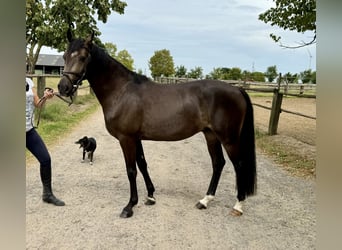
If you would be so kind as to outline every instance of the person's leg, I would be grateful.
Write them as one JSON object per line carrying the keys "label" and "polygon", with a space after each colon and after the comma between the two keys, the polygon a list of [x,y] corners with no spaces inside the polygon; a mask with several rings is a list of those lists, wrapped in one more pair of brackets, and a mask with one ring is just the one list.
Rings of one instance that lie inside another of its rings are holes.
{"label": "person's leg", "polygon": [[40,164],[40,175],[43,186],[43,193],[42,198],[44,202],[51,203],[57,206],[63,206],[66,204],[60,200],[55,197],[52,191],[51,182],[51,160],[50,155],[43,141],[35,129],[31,129],[30,131],[26,132],[26,148],[36,157]]}

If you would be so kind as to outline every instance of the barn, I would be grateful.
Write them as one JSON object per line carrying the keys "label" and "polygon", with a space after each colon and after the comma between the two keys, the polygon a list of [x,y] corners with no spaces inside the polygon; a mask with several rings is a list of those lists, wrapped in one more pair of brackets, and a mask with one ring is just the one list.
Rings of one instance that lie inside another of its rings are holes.
{"label": "barn", "polygon": [[62,55],[41,54],[40,54],[37,61],[34,74],[39,75],[61,75],[63,71],[64,65],[64,60]]}

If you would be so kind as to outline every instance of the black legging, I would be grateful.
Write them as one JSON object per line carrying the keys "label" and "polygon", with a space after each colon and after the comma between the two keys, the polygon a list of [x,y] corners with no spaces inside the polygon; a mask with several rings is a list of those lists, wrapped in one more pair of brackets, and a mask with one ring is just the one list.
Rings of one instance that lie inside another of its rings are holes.
{"label": "black legging", "polygon": [[32,129],[26,132],[26,148],[36,157],[40,164],[41,169],[42,168],[51,168],[51,160],[50,155],[45,144],[40,136],[35,129],[36,128],[32,128]]}

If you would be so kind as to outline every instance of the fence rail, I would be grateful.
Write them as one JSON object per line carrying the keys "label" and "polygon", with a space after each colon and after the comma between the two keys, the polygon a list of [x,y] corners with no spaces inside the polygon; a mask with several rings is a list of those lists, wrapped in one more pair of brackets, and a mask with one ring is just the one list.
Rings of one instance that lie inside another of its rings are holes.
{"label": "fence rail", "polygon": [[[277,83],[261,82],[257,82],[237,80],[221,80],[233,85],[242,87],[247,90],[253,91],[264,92],[272,92],[277,89],[282,93],[287,96],[293,96],[309,98],[316,98],[316,84],[305,84],[289,83],[283,80],[282,81],[281,75]],[[166,77],[156,77],[155,80],[156,82],[168,84],[174,84],[191,81],[195,80],[197,79],[188,78]]]}

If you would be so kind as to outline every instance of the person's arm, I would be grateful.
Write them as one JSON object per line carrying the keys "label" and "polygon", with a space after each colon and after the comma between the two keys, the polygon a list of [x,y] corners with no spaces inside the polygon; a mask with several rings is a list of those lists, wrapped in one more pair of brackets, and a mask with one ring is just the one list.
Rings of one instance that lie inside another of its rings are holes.
{"label": "person's arm", "polygon": [[42,98],[39,98],[37,92],[35,88],[32,88],[32,90],[34,94],[34,103],[35,107],[39,108],[43,106],[45,102],[46,99],[49,99],[53,97],[54,96],[53,91],[51,91],[47,89],[44,90],[44,94]]}

